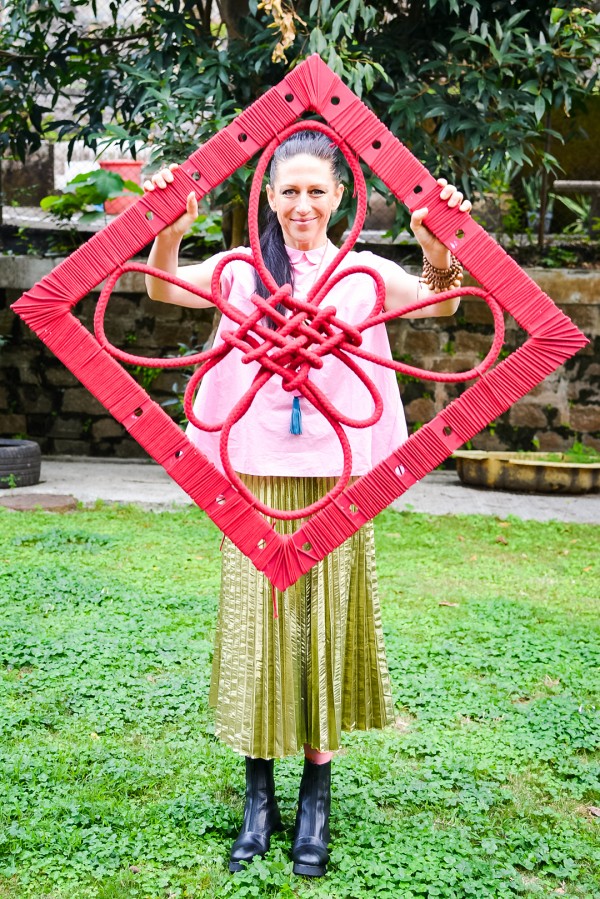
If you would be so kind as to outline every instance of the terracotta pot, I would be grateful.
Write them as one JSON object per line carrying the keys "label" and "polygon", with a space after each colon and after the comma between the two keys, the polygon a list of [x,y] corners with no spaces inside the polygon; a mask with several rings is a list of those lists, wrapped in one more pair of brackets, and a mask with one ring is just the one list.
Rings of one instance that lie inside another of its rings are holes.
{"label": "terracotta pot", "polygon": [[[105,170],[118,174],[125,180],[129,180],[141,185],[141,172],[143,165],[142,161],[130,160],[108,160],[99,162],[100,167]],[[117,215],[136,203],[139,197],[131,195],[108,200],[104,203],[105,213],[113,215]]]}
{"label": "terracotta pot", "polygon": [[489,452],[473,450],[454,452],[453,457],[456,461],[458,475],[462,483],[470,485],[519,492],[569,494],[579,494],[591,492],[600,492],[600,463],[585,464],[559,461],[547,461],[548,453],[522,452]]}

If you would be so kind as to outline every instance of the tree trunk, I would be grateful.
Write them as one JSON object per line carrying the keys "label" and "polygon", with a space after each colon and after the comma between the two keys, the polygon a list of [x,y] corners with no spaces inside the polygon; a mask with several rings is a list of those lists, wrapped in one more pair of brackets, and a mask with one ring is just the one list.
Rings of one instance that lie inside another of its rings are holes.
{"label": "tree trunk", "polygon": [[239,25],[241,19],[248,15],[249,10],[248,5],[248,0],[217,0],[221,20],[225,23],[229,37],[233,39],[240,38]]}
{"label": "tree trunk", "polygon": [[230,248],[244,245],[246,241],[247,223],[247,207],[240,201],[234,203],[231,212],[231,231]]}
{"label": "tree trunk", "polygon": [[[548,172],[545,167],[542,170],[538,231],[538,249],[543,252],[545,245],[545,224],[546,212],[548,205],[548,199],[549,185]],[[546,116],[545,129],[546,127],[545,152],[549,154],[551,143],[551,136],[549,132],[551,127],[551,112],[549,111]]]}

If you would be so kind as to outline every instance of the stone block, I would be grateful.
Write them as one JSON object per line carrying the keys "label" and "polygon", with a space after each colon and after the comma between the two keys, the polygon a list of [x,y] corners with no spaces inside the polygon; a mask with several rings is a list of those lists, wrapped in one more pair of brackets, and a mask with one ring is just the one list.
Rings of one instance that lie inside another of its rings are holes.
{"label": "stone block", "polygon": [[582,440],[583,445],[590,447],[594,449],[600,453],[600,439],[593,437],[589,435],[583,435]]}
{"label": "stone block", "polygon": [[122,438],[126,433],[124,426],[112,418],[104,418],[95,422],[92,426],[92,436],[94,441],[97,441],[109,438]]}
{"label": "stone block", "polygon": [[0,270],[0,286],[7,288],[7,306],[17,300],[24,291],[29,289],[49,273],[56,264],[56,260],[38,258],[27,256],[4,256]]}
{"label": "stone block", "polygon": [[48,431],[48,436],[54,438],[65,440],[79,439],[82,435],[82,422],[80,418],[55,418],[51,426]]}
{"label": "stone block", "polygon": [[114,444],[114,453],[117,458],[124,458],[148,459],[148,453],[130,437],[125,437],[121,442]]}
{"label": "stone block", "polygon": [[600,380],[600,363],[592,363],[587,366],[585,373],[586,379],[592,380]]}
{"label": "stone block", "polygon": [[0,310],[0,336],[5,337],[11,337],[13,328],[15,321],[15,316],[10,309]]}
{"label": "stone block", "polygon": [[471,357],[464,354],[457,354],[450,356],[446,356],[439,358],[433,360],[430,367],[433,372],[442,372],[455,373],[470,370],[473,366],[474,361]]}
{"label": "stone block", "polygon": [[535,439],[540,452],[564,452],[571,448],[572,444],[572,439],[566,438],[552,431],[536,432]]}
{"label": "stone block", "polygon": [[570,410],[570,427],[576,431],[591,433],[596,432],[600,432],[600,406],[591,405],[587,406],[581,405],[573,405]]}
{"label": "stone block", "polygon": [[47,392],[36,390],[30,387],[22,387],[19,391],[19,399],[22,409],[29,414],[49,414],[52,410],[52,396]]}
{"label": "stone block", "polygon": [[27,422],[25,414],[11,413],[3,413],[0,420],[0,428],[1,436],[9,439],[13,439],[15,435],[23,435],[27,433]]}
{"label": "stone block", "polygon": [[114,323],[119,322],[125,322],[133,326],[140,316],[138,297],[125,297],[121,295],[113,293],[110,298],[107,306],[105,318],[107,329]]}
{"label": "stone block", "polygon": [[[192,367],[186,369],[168,369],[162,370],[152,385],[152,391],[154,395],[161,393],[174,397],[176,392],[183,392],[187,382],[182,374],[185,370],[189,375],[193,371]],[[178,388],[174,391],[174,385]]]}
{"label": "stone block", "polygon": [[540,286],[542,290],[552,298],[557,305],[568,307],[564,310],[570,315],[571,305],[598,305],[598,286],[599,276],[597,271],[589,271],[578,269],[560,269],[532,268],[525,269],[526,273]]}
{"label": "stone block", "polygon": [[597,334],[600,329],[600,308],[597,306],[590,306],[570,305],[565,310],[576,326],[578,327],[590,338]]}
{"label": "stone block", "polygon": [[482,300],[472,299],[470,300],[461,300],[461,314],[466,322],[470,324],[493,326],[493,318],[488,306]]}
{"label": "stone block", "polygon": [[86,456],[90,455],[91,447],[89,441],[70,439],[56,439],[54,442],[55,453],[59,455],[82,455]]}
{"label": "stone block", "polygon": [[[182,322],[190,317],[188,308],[172,304],[151,300],[144,291],[144,295],[140,297],[139,306],[139,311],[141,315],[152,319],[176,322]],[[215,310],[205,310],[212,316]]]}
{"label": "stone block", "polygon": [[57,367],[47,367],[44,371],[44,378],[48,385],[52,387],[74,387],[79,383],[73,374],[66,368],[61,365]]}
{"label": "stone block", "polygon": [[478,450],[490,452],[491,451],[499,451],[507,449],[506,446],[496,433],[492,433],[485,431],[474,436],[471,441],[472,448]]}
{"label": "stone block", "polygon": [[542,409],[537,404],[522,402],[518,402],[510,409],[509,416],[509,421],[511,425],[538,428],[546,428],[548,423],[546,415]]}
{"label": "stone block", "polygon": [[137,294],[146,295],[145,278],[144,273],[133,271],[128,271],[121,276],[115,285],[115,289],[120,294]]}
{"label": "stone block", "polygon": [[435,405],[432,399],[421,397],[409,403],[405,410],[407,420],[411,423],[420,422],[426,423],[435,417],[436,413]]}
{"label": "stone block", "polygon": [[179,343],[183,343],[189,340],[189,329],[182,326],[182,322],[177,320],[171,321],[167,321],[157,318],[154,324],[153,337],[154,345],[160,348],[166,348],[167,353],[174,354],[178,354]]}
{"label": "stone block", "polygon": [[491,334],[486,335],[465,331],[458,331],[455,336],[454,341],[455,349],[456,353],[472,354],[474,365],[484,356],[489,352],[493,339]]}
{"label": "stone block", "polygon": [[81,413],[88,416],[95,416],[105,414],[105,409],[82,385],[81,387],[65,390],[63,397],[62,408],[62,412],[75,413]]}
{"label": "stone block", "polygon": [[41,383],[42,383],[40,375],[31,365],[26,365],[20,368],[20,384],[32,386],[37,389],[41,389]]}
{"label": "stone block", "polygon": [[438,354],[440,349],[440,337],[439,333],[433,330],[419,330],[411,329],[406,335],[404,343],[404,351],[412,355],[419,360],[418,365],[423,357],[428,356],[434,356]]}

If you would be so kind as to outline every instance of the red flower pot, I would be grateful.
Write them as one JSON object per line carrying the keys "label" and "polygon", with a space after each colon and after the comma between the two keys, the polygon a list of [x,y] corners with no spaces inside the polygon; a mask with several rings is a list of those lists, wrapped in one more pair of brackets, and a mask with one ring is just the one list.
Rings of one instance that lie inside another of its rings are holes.
{"label": "red flower pot", "polygon": [[[143,164],[141,161],[131,160],[108,160],[99,162],[100,167],[105,170],[118,174],[125,180],[129,180],[141,185],[141,172]],[[138,197],[134,195],[130,195],[108,200],[104,203],[105,213],[113,215],[117,215],[137,202]]]}

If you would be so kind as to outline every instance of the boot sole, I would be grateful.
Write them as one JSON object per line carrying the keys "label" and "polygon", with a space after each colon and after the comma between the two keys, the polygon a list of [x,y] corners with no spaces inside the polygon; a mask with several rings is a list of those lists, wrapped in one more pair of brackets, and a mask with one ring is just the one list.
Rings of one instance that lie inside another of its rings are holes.
{"label": "boot sole", "polygon": [[[241,871],[256,858],[263,858],[269,850],[270,846],[262,853],[257,853],[249,859],[245,859],[244,861],[246,865],[240,862],[230,861],[228,866],[231,873],[235,873]],[[281,832],[285,829],[281,820],[274,828],[269,836],[269,841],[271,836],[275,833]]]}
{"label": "boot sole", "polygon": [[240,872],[240,871],[244,870],[244,865],[238,862],[229,862],[229,871],[232,873]]}
{"label": "boot sole", "polygon": [[326,866],[304,865],[305,864],[294,863],[293,868],[293,873],[296,874],[311,877],[323,877],[326,873]]}

